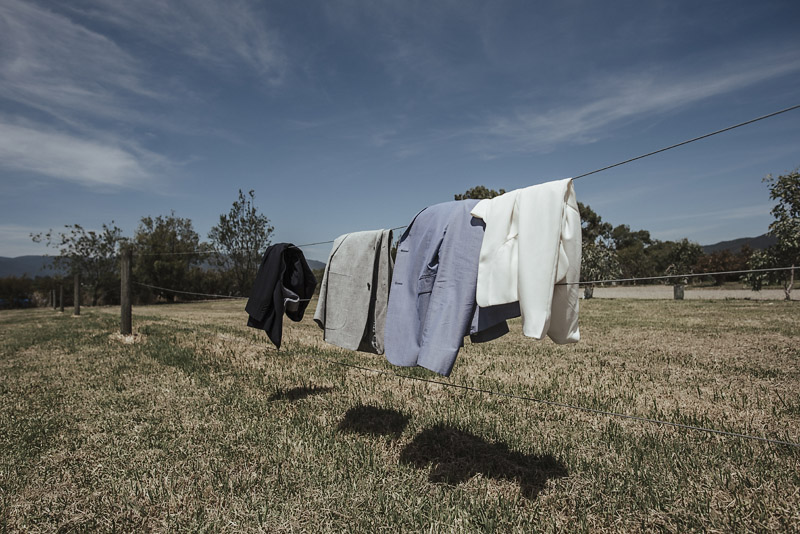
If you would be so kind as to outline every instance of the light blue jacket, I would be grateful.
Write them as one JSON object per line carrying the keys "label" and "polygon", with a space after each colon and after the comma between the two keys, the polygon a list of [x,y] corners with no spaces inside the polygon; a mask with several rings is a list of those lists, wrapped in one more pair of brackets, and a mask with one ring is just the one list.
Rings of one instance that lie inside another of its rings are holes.
{"label": "light blue jacket", "polygon": [[399,241],[389,299],[384,338],[386,357],[391,364],[402,366],[421,366],[444,375],[449,375],[465,336],[470,335],[473,342],[489,341],[509,332],[505,320],[520,316],[519,303],[513,303],[479,309],[476,303],[476,292],[479,257],[484,231],[484,222],[470,215],[470,210],[477,204],[478,200],[465,200],[438,204],[427,208],[418,213]]}

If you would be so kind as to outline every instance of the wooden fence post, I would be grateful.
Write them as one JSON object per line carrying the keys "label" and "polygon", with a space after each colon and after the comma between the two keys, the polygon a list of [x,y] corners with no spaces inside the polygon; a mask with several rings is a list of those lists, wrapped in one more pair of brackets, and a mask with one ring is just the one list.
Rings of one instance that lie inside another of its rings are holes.
{"label": "wooden fence post", "polygon": [[673,290],[674,300],[683,300],[684,298],[684,285],[680,284],[677,284],[673,286]]}
{"label": "wooden fence post", "polygon": [[52,306],[53,310],[56,310],[57,305],[56,300],[56,296],[55,289],[51,289],[50,295],[50,299]]}
{"label": "wooden fence post", "polygon": [[59,286],[59,304],[60,310],[59,310],[62,314],[64,311],[64,289],[63,284],[62,282]]}
{"label": "wooden fence post", "polygon": [[80,313],[80,272],[76,272],[74,276],[74,315],[79,317]]}
{"label": "wooden fence post", "polygon": [[129,336],[132,332],[131,286],[131,249],[125,246],[121,251],[120,261],[121,297],[121,311],[120,334]]}

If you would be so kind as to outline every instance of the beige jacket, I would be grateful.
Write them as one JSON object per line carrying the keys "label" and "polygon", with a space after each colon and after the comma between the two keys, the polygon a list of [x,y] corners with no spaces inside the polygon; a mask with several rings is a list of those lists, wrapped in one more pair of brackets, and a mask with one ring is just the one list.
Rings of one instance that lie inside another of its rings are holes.
{"label": "beige jacket", "polygon": [[357,232],[343,235],[335,240],[325,269],[314,319],[324,331],[324,341],[347,349],[382,354],[384,350],[384,334],[390,282],[394,263],[391,257],[392,230],[376,230]]}

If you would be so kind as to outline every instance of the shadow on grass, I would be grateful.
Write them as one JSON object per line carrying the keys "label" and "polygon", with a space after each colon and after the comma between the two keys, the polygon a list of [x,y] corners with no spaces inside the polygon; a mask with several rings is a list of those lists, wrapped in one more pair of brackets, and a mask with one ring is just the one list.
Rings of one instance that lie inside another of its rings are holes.
{"label": "shadow on grass", "polygon": [[344,432],[351,432],[369,435],[388,435],[394,437],[399,437],[408,424],[409,417],[399,411],[371,406],[357,406],[348,410],[343,419],[338,426],[338,430]]}
{"label": "shadow on grass", "polygon": [[505,443],[492,443],[480,437],[450,426],[440,424],[422,431],[401,451],[400,462],[420,468],[433,464],[429,477],[430,482],[454,485],[465,481],[479,473],[491,478],[511,480],[519,483],[523,495],[529,499],[535,499],[549,479],[564,477],[568,475],[565,465],[561,461],[550,455],[540,456],[523,454],[509,449]]}
{"label": "shadow on grass", "polygon": [[292,388],[287,390],[281,389],[272,394],[268,399],[269,402],[281,400],[295,401],[314,395],[324,394],[334,390],[334,387],[318,386],[310,385],[312,386],[307,386]]}

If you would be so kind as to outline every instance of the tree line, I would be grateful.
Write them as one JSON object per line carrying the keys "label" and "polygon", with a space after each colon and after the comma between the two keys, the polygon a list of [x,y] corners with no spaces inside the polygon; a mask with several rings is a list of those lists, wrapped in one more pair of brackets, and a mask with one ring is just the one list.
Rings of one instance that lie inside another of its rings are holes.
{"label": "tree line", "polygon": [[129,247],[133,254],[134,301],[139,304],[163,301],[189,300],[203,297],[187,293],[197,293],[240,296],[249,294],[263,253],[270,243],[274,229],[269,220],[255,205],[255,193],[240,190],[228,213],[219,215],[218,223],[211,228],[207,241],[202,241],[190,218],[181,218],[175,214],[142,217],[132,237],[128,239],[114,222],[103,224],[101,231],[88,230],[77,224],[66,225],[62,231],[51,231],[30,235],[34,242],[41,243],[59,251],[52,261],[52,268],[57,274],[31,279],[27,277],[8,277],[0,280],[0,305],[11,306],[42,305],[49,291],[80,273],[82,291],[87,305],[119,303],[119,253],[123,247]]}
{"label": "tree line", "polygon": [[[768,185],[771,200],[778,202],[771,212],[775,220],[770,224],[768,234],[776,239],[776,243],[765,250],[752,250],[745,245],[736,253],[726,250],[705,254],[700,245],[685,238],[674,241],[654,239],[648,230],[633,230],[626,224],[614,226],[607,222],[588,205],[578,202],[582,228],[582,252],[581,281],[610,280],[672,276],[662,282],[678,285],[689,283],[689,279],[676,275],[800,266],[800,174],[797,170],[775,177],[769,175],[762,180]],[[767,284],[779,284],[789,301],[794,282],[794,269],[781,271],[722,275],[694,278],[697,282],[717,285],[738,280],[755,290],[759,290]],[[504,193],[503,188],[498,191],[480,185],[454,196],[455,200],[492,198]],[[585,296],[591,297],[593,284],[586,284]]]}
{"label": "tree line", "polygon": [[[203,242],[190,220],[174,214],[142,217],[132,237],[127,239],[113,221],[98,231],[88,230],[77,224],[66,225],[64,230],[30,235],[33,240],[58,250],[51,267],[58,273],[49,276],[0,278],[0,307],[20,307],[46,304],[48,293],[80,272],[86,305],[119,303],[119,253],[122,247],[131,247],[133,254],[134,301],[139,304],[160,301],[190,300],[204,297],[192,293],[238,296],[248,296],[264,251],[270,243],[274,228],[255,205],[255,192],[240,190],[228,213],[221,214]],[[579,202],[583,242],[581,281],[655,277],[674,275],[800,266],[800,173],[796,170],[777,177],[769,175],[763,179],[776,203],[768,234],[776,238],[776,243],[767,249],[754,251],[744,246],[737,254],[726,250],[705,254],[699,244],[684,239],[669,241],[654,239],[646,229],[633,230],[626,224],[612,226],[590,207]],[[782,286],[788,301],[794,284],[794,270],[733,275],[717,275],[694,279],[704,283],[720,284],[738,280],[757,291],[769,283]],[[455,200],[492,198],[506,191],[477,186],[455,196]],[[677,277],[662,282],[685,285],[690,280]],[[71,291],[65,291],[66,305],[71,305]],[[587,284],[586,296],[590,298],[593,285]]]}

